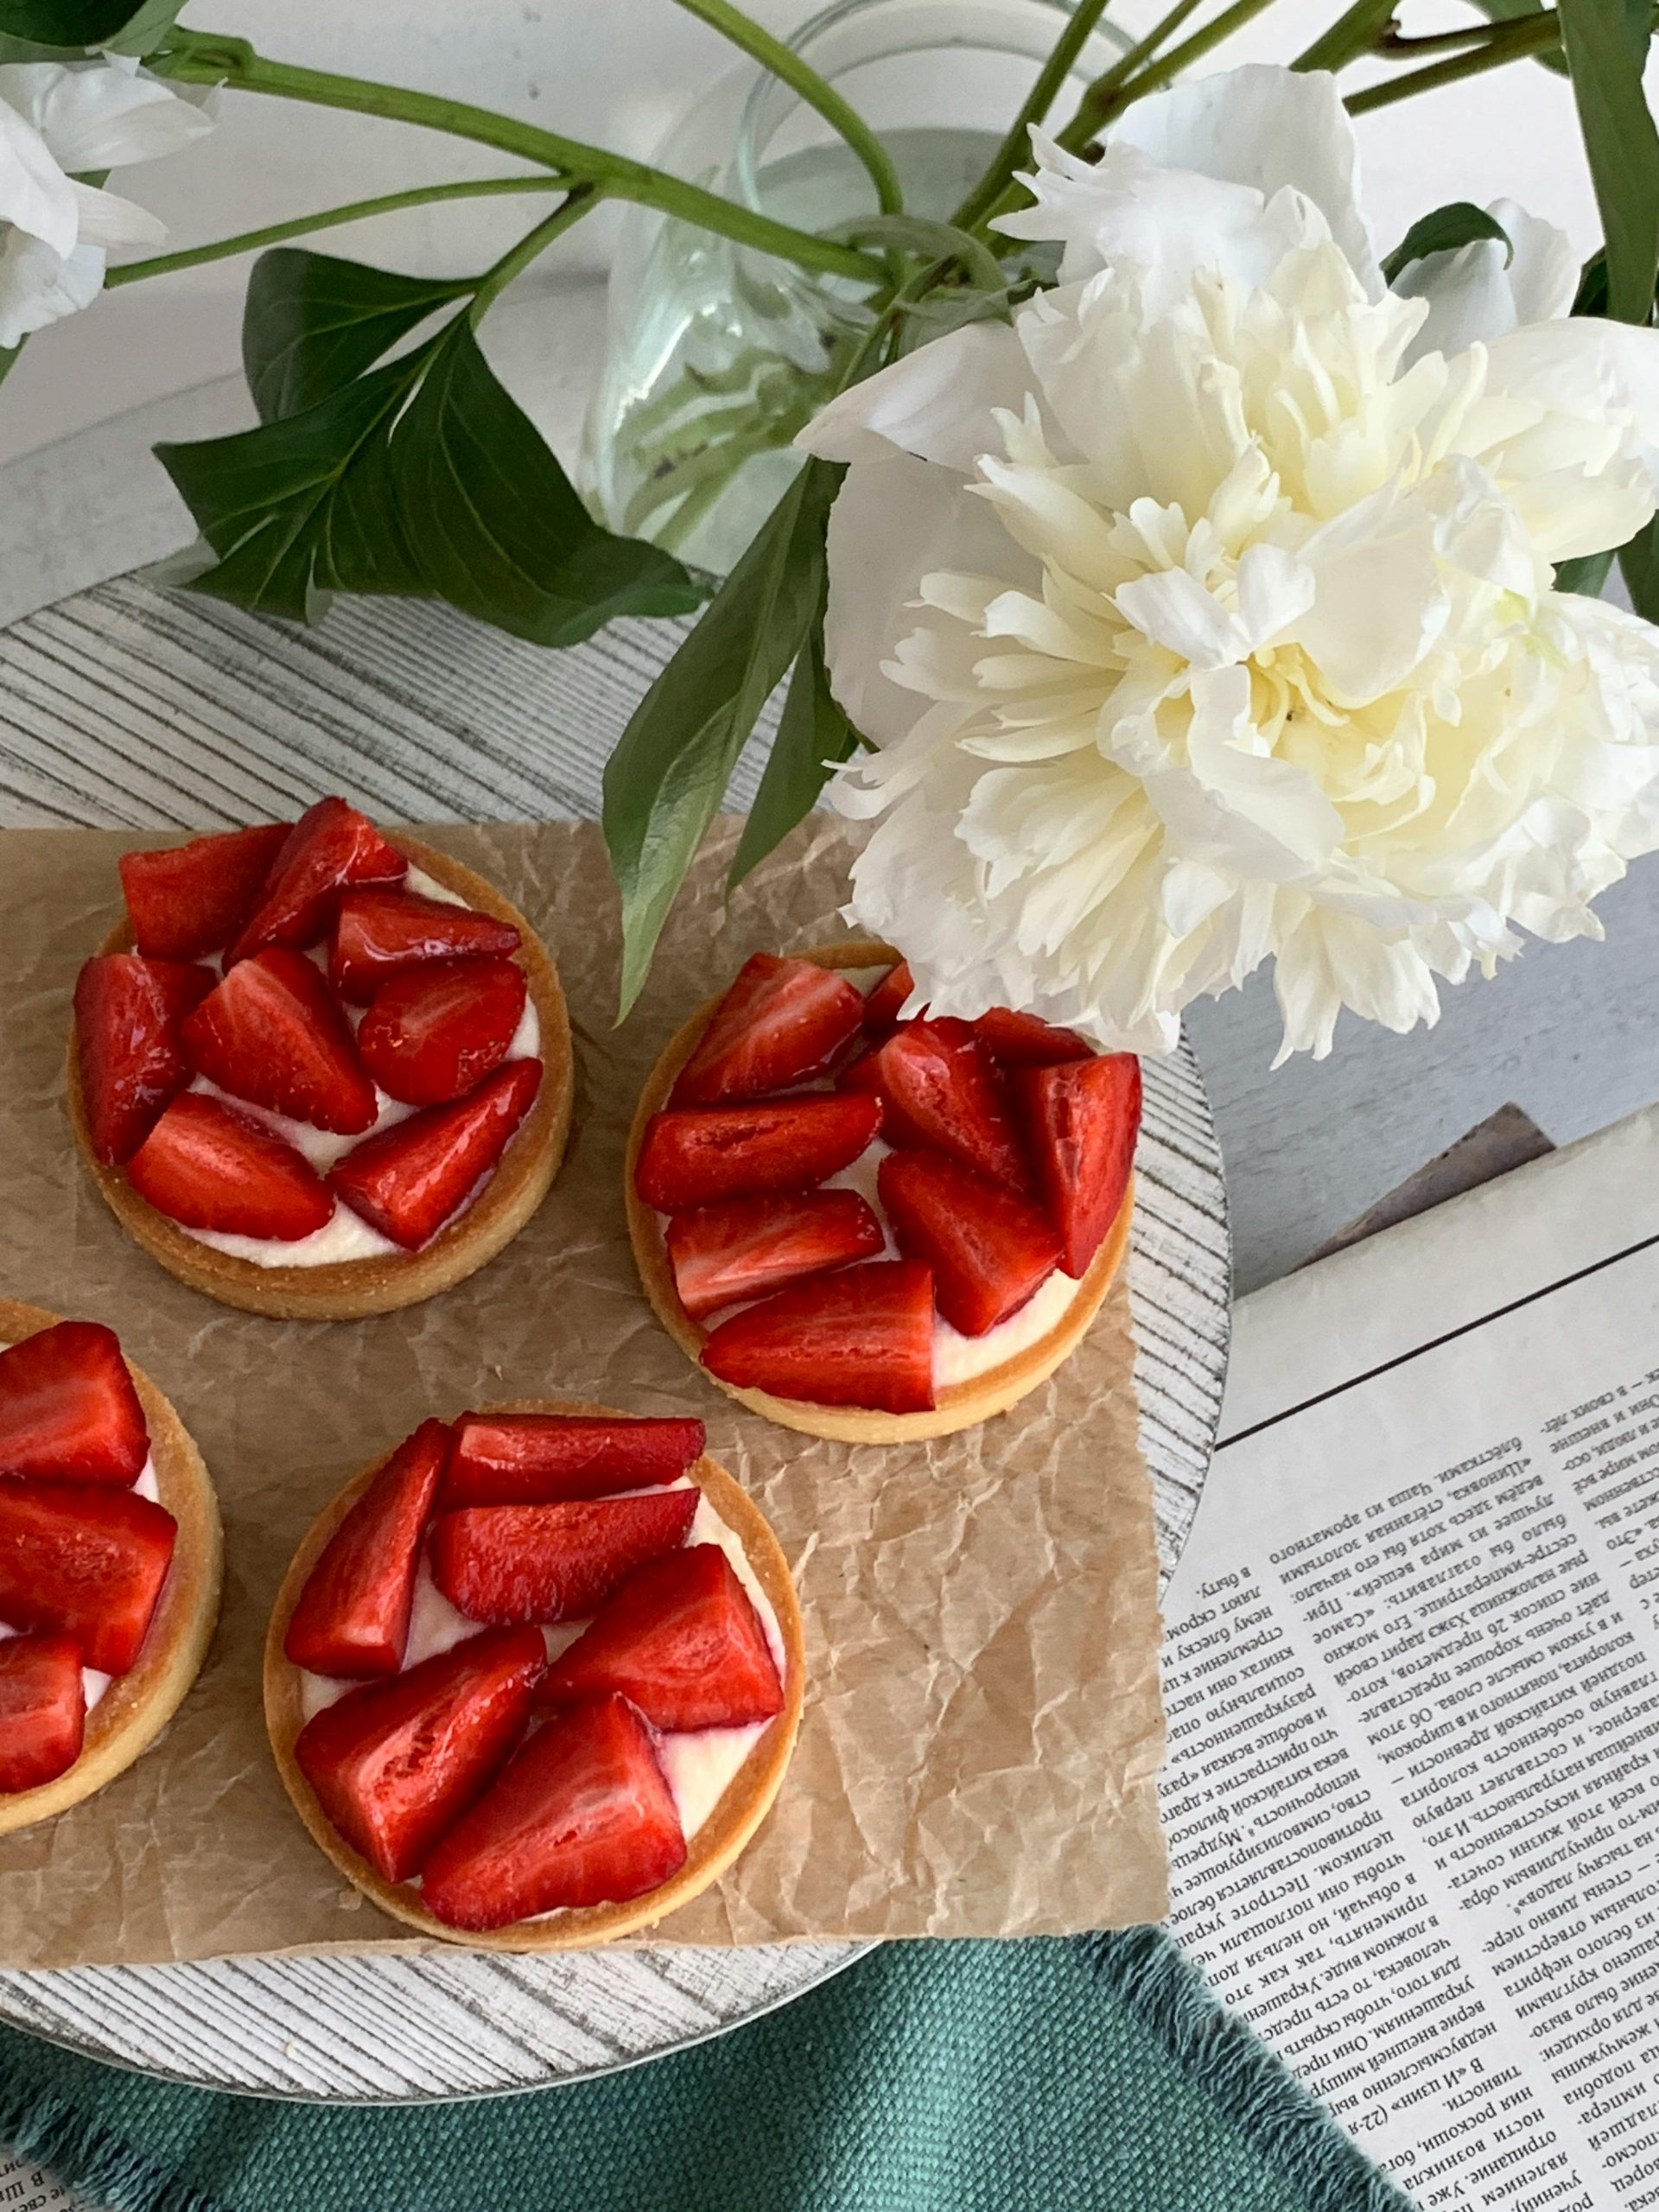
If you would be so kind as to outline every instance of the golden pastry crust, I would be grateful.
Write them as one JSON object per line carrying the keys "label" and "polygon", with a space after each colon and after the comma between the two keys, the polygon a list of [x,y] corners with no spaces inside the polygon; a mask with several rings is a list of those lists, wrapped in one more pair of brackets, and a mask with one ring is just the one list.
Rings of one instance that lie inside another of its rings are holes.
{"label": "golden pastry crust", "polygon": [[[741,1403],[782,1426],[826,1439],[857,1443],[913,1442],[953,1433],[1004,1412],[1048,1377],[1076,1346],[1097,1313],[1128,1249],[1134,1202],[1133,1179],[1109,1233],[1062,1317],[1049,1332],[1007,1360],[968,1381],[943,1386],[931,1409],[906,1414],[790,1400],[726,1382],[701,1368],[700,1355],[709,1332],[688,1314],[678,1298],[659,1217],[635,1191],[635,1167],[650,1118],[665,1104],[681,1069],[693,1052],[720,1001],[717,995],[699,1007],[667,1045],[644,1086],[630,1133],[625,1166],[625,1198],[630,1236],[642,1284],[652,1306],[671,1335],[709,1381]],[[873,940],[810,949],[792,955],[831,969],[857,969],[896,963],[899,956],[889,946]]]}
{"label": "golden pastry crust", "polygon": [[[394,829],[382,833],[407,859],[475,909],[518,926],[523,940],[518,955],[539,1021],[543,1081],[482,1193],[421,1249],[319,1265],[263,1266],[205,1244],[141,1198],[121,1167],[102,1164],[92,1154],[81,1090],[73,1017],[68,1052],[67,1109],[78,1150],[103,1198],[130,1237],[163,1268],[191,1287],[228,1306],[273,1318],[317,1320],[355,1319],[418,1303],[454,1286],[488,1262],[524,1228],[545,1196],[564,1153],[574,1096],[574,1058],[568,1014],[556,966],[525,917],[482,878],[450,858]],[[130,950],[134,939],[125,919],[98,947],[100,954]]]}
{"label": "golden pastry crust", "polygon": [[[52,1816],[98,1790],[135,1761],[159,1735],[192,1685],[204,1662],[217,1619],[222,1584],[223,1536],[215,1494],[200,1452],[168,1400],[140,1369],[127,1362],[146,1416],[160,1501],[178,1523],[173,1560],[137,1663],[126,1675],[115,1678],[87,1718],[81,1756],[62,1776],[30,1790],[0,1795],[0,1834]],[[60,1317],[34,1306],[0,1298],[0,1343],[10,1344],[53,1325]]]}
{"label": "golden pastry crust", "polygon": [[[722,1521],[735,1533],[775,1615],[785,1651],[783,1709],[767,1726],[705,1822],[690,1840],[684,1864],[660,1887],[628,1901],[567,1910],[493,1930],[474,1931],[450,1927],[423,1909],[415,1887],[389,1883],[353,1851],[330,1822],[295,1759],[293,1747],[303,1724],[302,1674],[283,1650],[288,1624],[310,1570],[346,1512],[385,1463],[386,1454],[353,1478],[317,1516],[294,1556],[275,1601],[267,1635],[264,1673],[265,1716],[273,1753],[284,1785],[313,1840],[346,1878],[389,1914],[437,1940],[496,1951],[535,1952],[594,1948],[651,1926],[702,1891],[731,1864],[760,1824],[778,1792],[798,1732],[804,1688],[804,1641],[799,1606],[786,1559],[767,1521],[732,1476],[706,1454],[687,1470]],[[538,1399],[481,1408],[484,1413],[575,1414],[625,1418],[615,1408],[585,1401]]]}

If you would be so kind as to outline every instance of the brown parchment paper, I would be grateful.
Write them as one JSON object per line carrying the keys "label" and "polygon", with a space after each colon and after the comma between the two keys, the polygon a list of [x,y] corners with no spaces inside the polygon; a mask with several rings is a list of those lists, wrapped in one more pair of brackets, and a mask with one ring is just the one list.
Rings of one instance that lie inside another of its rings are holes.
{"label": "brown parchment paper", "polygon": [[1085,1342],[1049,1383],[982,1428],[917,1447],[856,1447],[807,1439],[758,1420],[706,1383],[658,1325],[638,1286],[625,1230],[620,1179],[626,1130],[640,1083],[672,1028],[753,950],[834,939],[849,852],[842,830],[808,824],[724,906],[721,893],[735,825],[721,823],[676,911],[640,1006],[615,1030],[616,911],[598,833],[591,824],[422,829],[419,833],[497,882],[542,931],[560,965],[575,1033],[579,1082],[571,1147],[547,1204],[517,1242],[480,1274],[425,1306],[354,1324],[281,1323],[229,1311],[178,1284],[129,1243],[79,1167],[63,1118],[61,1068],[73,974],[115,915],[118,852],[147,839],[84,830],[0,831],[0,1292],[107,1323],[178,1406],[219,1488],[228,1548],[223,1618],[204,1674],[156,1746],[103,1792],[48,1823],[0,1840],[0,1965],[20,1969],[266,1952],[429,1948],[347,1887],[308,1840],[278,1782],[262,1728],[258,1658],[266,1615],[288,1557],[315,1512],[346,1478],[423,1419],[493,1399],[563,1394],[706,1420],[710,1449],[762,1503],[798,1573],[806,1619],[809,1680],[804,1724],[778,1805],[725,1878],[641,1940],[699,1943],[931,1935],[1001,1936],[1138,1923],[1164,1911],[1166,1870],[1154,1790],[1162,1743],[1152,1502],[1139,1452],[1122,1279]]}

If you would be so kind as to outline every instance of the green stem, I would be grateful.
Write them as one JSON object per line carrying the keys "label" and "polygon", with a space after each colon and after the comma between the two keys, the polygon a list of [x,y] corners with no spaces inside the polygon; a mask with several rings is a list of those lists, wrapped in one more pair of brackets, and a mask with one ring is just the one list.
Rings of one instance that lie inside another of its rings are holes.
{"label": "green stem", "polygon": [[105,277],[106,289],[164,274],[282,243],[291,238],[426,203],[457,199],[569,190],[567,180],[550,175],[460,181],[410,188],[300,217],[198,246],[126,264],[110,270]]}
{"label": "green stem", "polygon": [[982,177],[950,219],[957,227],[975,232],[1000,207],[1018,167],[1030,156],[1030,130],[1044,120],[1110,0],[1079,0]]}
{"label": "green stem", "polygon": [[1349,97],[1344,104],[1351,116],[1373,111],[1413,96],[1555,48],[1560,42],[1560,27],[1554,10],[1547,10],[1494,25],[1494,35],[1478,47],[1448,55],[1442,60],[1382,81]]}
{"label": "green stem", "polygon": [[727,0],[677,0],[677,4],[711,27],[791,87],[844,139],[868,172],[882,213],[901,212],[903,199],[898,175],[884,145],[856,111],[791,48],[774,36]]}
{"label": "green stem", "polygon": [[634,200],[805,268],[880,286],[885,277],[880,262],[855,249],[795,228],[649,166],[480,107],[438,95],[276,62],[258,54],[245,41],[177,29],[149,64],[156,73],[179,81],[209,84],[406,122],[493,147],[571,178],[601,185],[607,196]]}
{"label": "green stem", "polygon": [[1109,86],[1104,77],[1087,92],[1077,115],[1060,136],[1060,143],[1071,150],[1080,151],[1124,109],[1173,79],[1270,5],[1273,0],[1235,0],[1221,15],[1136,74],[1125,79],[1120,65],[1106,75],[1116,81]]}
{"label": "green stem", "polygon": [[1117,91],[1162,48],[1167,41],[1196,10],[1203,0],[1174,0],[1174,3],[1142,38],[1091,85],[1077,112],[1060,136],[1059,143],[1076,152],[1087,143],[1099,126],[1093,118],[1097,114],[1104,115]]}
{"label": "green stem", "polygon": [[522,270],[594,207],[602,195],[597,186],[585,185],[575,188],[562,203],[496,262],[479,282],[467,315],[475,328],[491,305]]}
{"label": "green stem", "polygon": [[[1447,52],[1491,43],[1499,24],[1470,24],[1439,33],[1405,35],[1388,27],[1377,35],[1370,51],[1372,57],[1404,60],[1435,52]],[[1509,22],[1541,21],[1546,11],[1505,19]]]}
{"label": "green stem", "polygon": [[1295,60],[1292,67],[1301,73],[1319,70],[1338,71],[1365,53],[1392,18],[1396,0],[1355,0],[1344,14]]}

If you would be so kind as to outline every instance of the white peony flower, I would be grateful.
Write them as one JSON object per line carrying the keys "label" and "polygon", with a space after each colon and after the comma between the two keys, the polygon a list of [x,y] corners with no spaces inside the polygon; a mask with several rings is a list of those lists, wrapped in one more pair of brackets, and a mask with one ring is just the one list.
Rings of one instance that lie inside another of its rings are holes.
{"label": "white peony flower", "polygon": [[964,1016],[1011,1002],[1124,1049],[1168,1049],[1192,998],[1236,986],[1272,955],[1287,1052],[1327,1052],[1342,1007],[1402,1031],[1438,1016],[1437,980],[1491,971],[1521,940],[1599,934],[1591,902],[1659,839],[1659,636],[1629,613],[1553,589],[1554,563],[1624,543],[1659,502],[1659,333],[1566,316],[1575,275],[1560,234],[1503,203],[1516,257],[1484,243],[1412,268],[1400,293],[1387,291],[1354,198],[1354,143],[1331,78],[1250,67],[1132,107],[1093,166],[1036,138],[1035,205],[1002,223],[1014,236],[1064,241],[1061,283],[1003,325],[976,325],[936,341],[833,402],[800,442],[850,467],[830,518],[827,656],[837,698],[877,751],[840,773],[832,801],[875,825],[854,870],[849,918],[901,944],[918,978],[913,1004]]}
{"label": "white peony flower", "polygon": [[175,89],[127,60],[107,59],[67,64],[36,63],[0,65],[0,347],[14,348],[25,335],[90,303],[102,287],[109,245],[157,242],[165,236],[164,226],[135,204],[77,179],[169,153],[194,142],[213,126],[212,102]]}

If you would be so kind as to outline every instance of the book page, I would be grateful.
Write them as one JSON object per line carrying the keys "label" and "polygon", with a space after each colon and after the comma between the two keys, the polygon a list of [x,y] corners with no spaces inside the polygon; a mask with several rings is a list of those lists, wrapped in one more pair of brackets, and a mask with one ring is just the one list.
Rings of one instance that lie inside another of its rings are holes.
{"label": "book page", "polygon": [[0,2212],[92,2212],[82,2200],[73,2197],[39,2167],[29,2162],[19,2162],[0,2147]]}
{"label": "book page", "polygon": [[1170,1749],[1164,1805],[1173,1866],[1175,1930],[1233,2003],[1423,2206],[1572,2212],[1659,2206],[1659,1119],[1643,1115],[1243,1300],[1221,1441],[1196,1526],[1166,1599]]}

